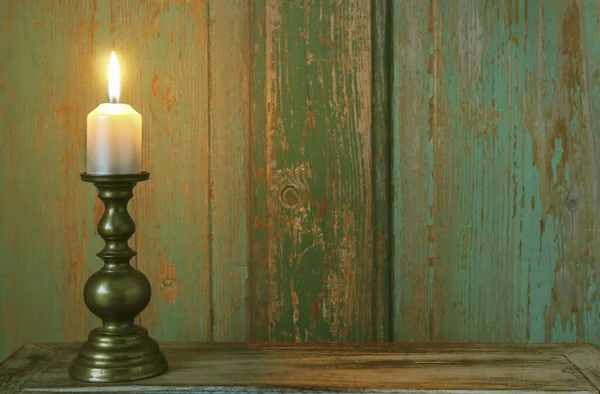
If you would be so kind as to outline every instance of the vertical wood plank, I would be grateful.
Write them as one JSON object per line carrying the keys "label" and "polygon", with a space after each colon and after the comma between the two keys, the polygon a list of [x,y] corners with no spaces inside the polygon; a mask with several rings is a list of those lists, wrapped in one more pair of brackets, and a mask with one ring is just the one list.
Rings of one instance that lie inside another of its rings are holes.
{"label": "vertical wood plank", "polygon": [[248,277],[248,259],[247,180],[251,173],[247,172],[246,139],[249,132],[249,29],[249,8],[246,0],[211,0],[210,6],[210,139],[211,171],[210,175],[211,205],[211,251],[212,261],[211,272],[213,319],[213,340],[242,341],[246,336],[246,289]]}
{"label": "vertical wood plank", "polygon": [[[584,108],[586,107],[589,114],[588,127],[588,139],[589,147],[595,151],[590,158],[596,171],[598,171],[600,165],[596,152],[600,152],[600,140],[595,132],[600,125],[600,43],[598,39],[600,35],[600,1],[579,1],[581,22],[582,26],[581,44],[583,48],[582,53],[585,61],[584,78],[587,88],[587,100],[583,101]],[[599,287],[597,281],[597,274],[600,270],[600,260],[597,256],[600,251],[600,238],[596,234],[600,234],[600,220],[594,220],[592,230],[594,234],[594,240],[591,244],[591,266],[593,273],[589,269],[582,281],[586,287],[583,293],[584,307],[580,310],[585,311],[584,321],[586,326],[584,341],[592,343],[597,345],[600,341],[600,326],[599,322],[600,306],[598,302],[600,298]],[[588,204],[594,206],[594,212],[597,212],[600,205],[600,192],[598,182],[598,174],[594,177],[589,177],[593,198]]]}
{"label": "vertical wood plank", "polygon": [[154,291],[151,305],[142,315],[142,322],[158,338],[164,340],[211,340],[211,311],[209,174],[208,61],[208,1],[140,3],[133,1],[114,3],[115,27],[130,25],[132,29],[126,39],[135,55],[131,63],[130,75],[135,78],[135,92],[132,100],[143,116],[144,145],[143,150],[144,167],[151,173],[150,181],[139,185],[137,191],[137,231],[138,267],[148,275]]}
{"label": "vertical wood plank", "polygon": [[392,280],[391,219],[392,206],[391,191],[391,157],[392,135],[391,130],[390,103],[391,93],[390,46],[392,22],[391,4],[390,0],[371,0],[371,7],[372,95],[371,101],[372,113],[372,152],[373,234],[372,244],[373,256],[373,279],[372,286],[373,296],[372,300],[373,326],[372,341],[390,341],[392,332],[391,318],[392,314],[391,289]]}
{"label": "vertical wood plank", "polygon": [[[86,204],[94,198],[94,192],[85,188],[78,180],[78,173],[83,170],[84,129],[85,117],[93,101],[93,89],[96,85],[93,75],[93,32],[87,29],[94,17],[94,4],[62,1],[18,2],[8,1],[0,3],[0,121],[2,128],[0,135],[0,300],[0,360],[26,342],[82,338],[90,327],[91,321],[84,311],[82,287],[89,273],[85,261],[93,255],[88,246],[91,213]],[[65,17],[49,18],[45,16],[61,14]]]}
{"label": "vertical wood plank", "polygon": [[[526,106],[526,75],[536,52],[527,38],[535,39],[535,24],[528,25],[529,31],[523,29],[527,23],[522,15],[518,26],[510,24],[507,17],[515,4],[499,2],[486,8],[474,2],[453,5],[440,2],[434,15],[441,34],[436,39],[437,56],[436,63],[436,96],[438,111],[452,115],[445,119],[438,117],[445,125],[444,142],[436,144],[435,157],[442,156],[444,160],[435,160],[433,174],[434,202],[437,214],[434,223],[436,233],[432,315],[436,321],[430,334],[433,341],[444,341],[451,337],[461,341],[478,338],[483,341],[513,341],[517,338],[524,339],[523,322],[527,320],[526,310],[519,308],[526,303],[526,291],[521,286],[528,282],[527,272],[515,252],[520,222],[518,208],[524,209],[523,215],[530,214],[519,195],[524,192],[535,193],[535,180],[526,176],[532,165],[525,160],[528,149],[523,117]],[[533,197],[529,195],[526,199],[530,206]]]}
{"label": "vertical wood plank", "polygon": [[250,79],[249,83],[251,99],[250,110],[250,130],[248,150],[249,165],[252,175],[249,179],[249,187],[248,191],[249,205],[248,215],[251,229],[248,234],[248,242],[250,246],[249,283],[249,292],[248,297],[250,304],[247,330],[248,334],[247,339],[254,341],[268,341],[272,337],[269,325],[269,302],[271,291],[269,280],[268,258],[269,254],[268,244],[269,240],[268,226],[269,220],[267,198],[269,192],[267,178],[267,132],[266,81],[267,74],[266,29],[267,23],[266,0],[253,0],[251,9],[250,34],[251,39],[249,55],[250,59]]}
{"label": "vertical wood plank", "polygon": [[[578,2],[520,2],[506,1],[487,8],[476,2],[460,9],[441,9],[444,27],[460,34],[444,37],[445,59],[459,59],[444,62],[445,78],[457,81],[444,100],[453,116],[452,141],[466,141],[462,150],[457,142],[445,146],[453,160],[445,168],[456,168],[456,174],[439,178],[439,205],[454,201],[464,208],[461,216],[454,215],[458,210],[445,209],[439,219],[440,237],[437,249],[442,260],[437,271],[438,295],[439,332],[433,335],[441,341],[451,338],[463,341],[582,341],[585,337],[583,294],[587,293],[591,270],[591,245],[595,243],[593,228],[596,215],[592,196],[594,184],[586,179],[597,179],[596,169],[591,163],[595,154],[593,146],[586,141],[593,132],[588,125],[589,114],[582,104],[587,94],[584,78],[586,66],[582,58],[580,13]],[[456,181],[459,188],[454,192],[450,186]]]}
{"label": "vertical wood plank", "polygon": [[253,259],[252,274],[253,337],[262,339],[303,341],[314,340],[373,340],[373,299],[377,290],[373,288],[373,186],[371,114],[371,3],[363,1],[292,2],[270,0],[254,3],[254,15],[266,14],[254,22],[253,95],[264,85],[264,99],[253,108],[253,134],[266,134],[254,137],[253,159],[256,181],[253,194],[253,227],[255,235],[252,244]]}
{"label": "vertical wood plank", "polygon": [[[545,96],[540,109],[540,123],[544,125],[546,132],[534,138],[534,161],[540,170],[542,212],[547,236],[553,236],[553,243],[547,241],[548,249],[556,249],[556,267],[553,275],[552,292],[544,311],[545,326],[544,341],[597,341],[598,325],[598,311],[597,306],[600,265],[594,253],[598,249],[600,236],[596,231],[600,218],[597,203],[599,199],[597,185],[599,175],[597,162],[598,150],[595,125],[599,125],[600,113],[590,111],[590,103],[598,100],[598,90],[591,85],[590,67],[588,53],[597,53],[600,43],[597,38],[586,40],[586,10],[585,2],[575,0],[548,4],[542,3],[541,13],[544,26],[556,23],[556,29],[547,29],[543,48],[544,78],[555,78],[552,83],[544,84]],[[549,62],[555,67],[546,67]]]}
{"label": "vertical wood plank", "polygon": [[393,226],[394,240],[393,253],[394,315],[393,330],[395,341],[430,342],[431,320],[431,287],[433,264],[432,250],[435,234],[432,225],[435,212],[432,187],[433,146],[436,140],[436,118],[430,113],[435,111],[436,105],[433,87],[435,50],[432,37],[435,33],[435,26],[430,16],[436,2],[407,1],[393,2],[393,94],[392,103],[393,149],[392,156]]}
{"label": "vertical wood plank", "polygon": [[[397,340],[455,342],[555,342],[596,341],[598,317],[594,250],[597,244],[596,142],[592,126],[598,122],[589,107],[597,101],[598,90],[592,82],[588,53],[597,53],[598,42],[583,38],[596,33],[597,21],[597,4],[575,1],[431,2],[425,5],[430,8],[430,27],[427,33],[422,24],[425,3],[410,2],[396,3],[395,17],[407,23],[395,23],[395,108],[413,103],[403,90],[406,74],[416,79],[413,90],[422,98],[430,88],[430,106],[416,105],[414,113],[395,112],[396,164],[394,177],[395,279]],[[403,143],[403,124],[416,124],[415,130],[429,131],[429,147],[411,156],[417,144]],[[422,42],[429,32],[432,42],[429,77],[420,79],[427,52]],[[404,157],[420,160],[413,171],[403,172]],[[402,191],[402,184],[417,189],[421,200]],[[427,322],[425,332],[420,334],[411,322]],[[413,19],[406,12],[407,6],[421,8]],[[421,61],[410,62],[415,56],[423,56]],[[412,223],[403,219],[414,215]]]}

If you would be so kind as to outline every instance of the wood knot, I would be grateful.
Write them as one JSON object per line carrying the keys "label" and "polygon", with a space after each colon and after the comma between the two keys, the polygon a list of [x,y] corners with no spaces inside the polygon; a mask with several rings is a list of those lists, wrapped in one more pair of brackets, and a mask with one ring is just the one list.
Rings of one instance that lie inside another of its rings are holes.
{"label": "wood knot", "polygon": [[300,202],[301,198],[301,194],[298,188],[294,185],[288,184],[283,189],[281,193],[281,200],[284,205],[290,208],[297,206]]}
{"label": "wood knot", "polygon": [[277,170],[273,176],[273,180],[270,192],[275,200],[280,202],[286,208],[291,209],[295,209],[305,202],[307,198],[309,189],[306,179],[311,177],[308,165],[302,164],[293,167]]}
{"label": "wood knot", "polygon": [[164,279],[166,280],[161,281],[161,283],[163,286],[164,287],[170,287],[174,285],[174,284],[173,280],[169,279]]}
{"label": "wood knot", "polygon": [[580,191],[577,187],[571,187],[571,189],[569,190],[564,198],[564,203],[567,208],[572,212],[573,212],[580,208],[581,202],[581,196],[582,198]]}
{"label": "wood knot", "polygon": [[574,211],[578,208],[580,204],[578,199],[572,198],[567,198],[565,201],[565,203],[567,207],[570,211]]}

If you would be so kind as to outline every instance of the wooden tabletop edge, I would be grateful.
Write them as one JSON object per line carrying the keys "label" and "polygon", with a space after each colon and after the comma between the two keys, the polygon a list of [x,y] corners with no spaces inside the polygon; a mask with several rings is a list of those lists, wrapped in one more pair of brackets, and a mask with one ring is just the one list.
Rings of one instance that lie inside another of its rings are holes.
{"label": "wooden tabletop edge", "polygon": [[594,385],[597,390],[600,390],[600,351],[596,346],[591,345],[587,346],[582,346],[577,349],[572,349],[574,350],[565,353],[565,356],[577,369],[590,383]]}
{"label": "wooden tabletop edge", "polygon": [[[252,349],[313,350],[317,349],[330,350],[379,350],[409,352],[413,351],[420,352],[438,352],[464,350],[465,351],[546,351],[568,353],[575,352],[586,349],[600,354],[600,350],[592,344],[576,344],[568,343],[546,344],[511,344],[489,343],[399,343],[377,342],[216,342],[212,341],[178,342],[163,341],[159,343],[162,348],[195,350],[193,349]],[[23,347],[32,346],[54,352],[71,351],[79,347],[83,342],[43,342],[27,344]]]}

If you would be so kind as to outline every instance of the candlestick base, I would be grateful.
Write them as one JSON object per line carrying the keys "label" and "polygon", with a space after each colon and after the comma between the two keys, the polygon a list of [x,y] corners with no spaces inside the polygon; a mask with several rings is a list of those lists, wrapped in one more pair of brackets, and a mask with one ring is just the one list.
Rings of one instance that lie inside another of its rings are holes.
{"label": "candlestick base", "polygon": [[147,330],[140,326],[133,326],[130,332],[126,333],[121,332],[116,335],[107,333],[100,329],[94,329],[90,334],[87,342],[79,349],[78,354],[69,371],[70,376],[77,380],[92,382],[119,382],[139,380],[149,378],[161,374],[167,370],[168,366],[164,356],[160,350],[157,342],[148,336]]}
{"label": "candlestick base", "polygon": [[158,375],[166,371],[169,366],[156,341],[150,338],[146,329],[134,323],[134,319],[149,303],[151,296],[151,286],[145,275],[131,266],[128,261],[137,254],[128,245],[128,241],[135,231],[135,225],[127,210],[128,201],[133,197],[133,189],[138,182],[149,179],[149,174],[145,172],[139,174],[105,175],[81,174],[82,181],[94,183],[98,190],[98,195],[105,205],[105,212],[98,224],[98,232],[107,244],[97,255],[104,261],[104,266],[90,277],[84,288],[84,301],[89,310],[102,319],[102,326],[91,331],[87,341],[83,344],[68,373],[75,379],[90,382],[119,382],[139,380]]}

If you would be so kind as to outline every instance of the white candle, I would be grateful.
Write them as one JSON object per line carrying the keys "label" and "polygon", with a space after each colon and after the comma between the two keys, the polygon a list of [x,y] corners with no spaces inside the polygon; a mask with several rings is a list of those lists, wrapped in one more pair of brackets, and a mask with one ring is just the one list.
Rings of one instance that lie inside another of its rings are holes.
{"label": "white candle", "polygon": [[104,103],[100,105],[88,115],[87,122],[87,173],[94,174],[129,174],[141,172],[142,130],[142,116],[129,105],[119,103],[120,89],[120,76],[118,62],[114,51],[111,56],[109,68],[109,97],[110,103]]}

